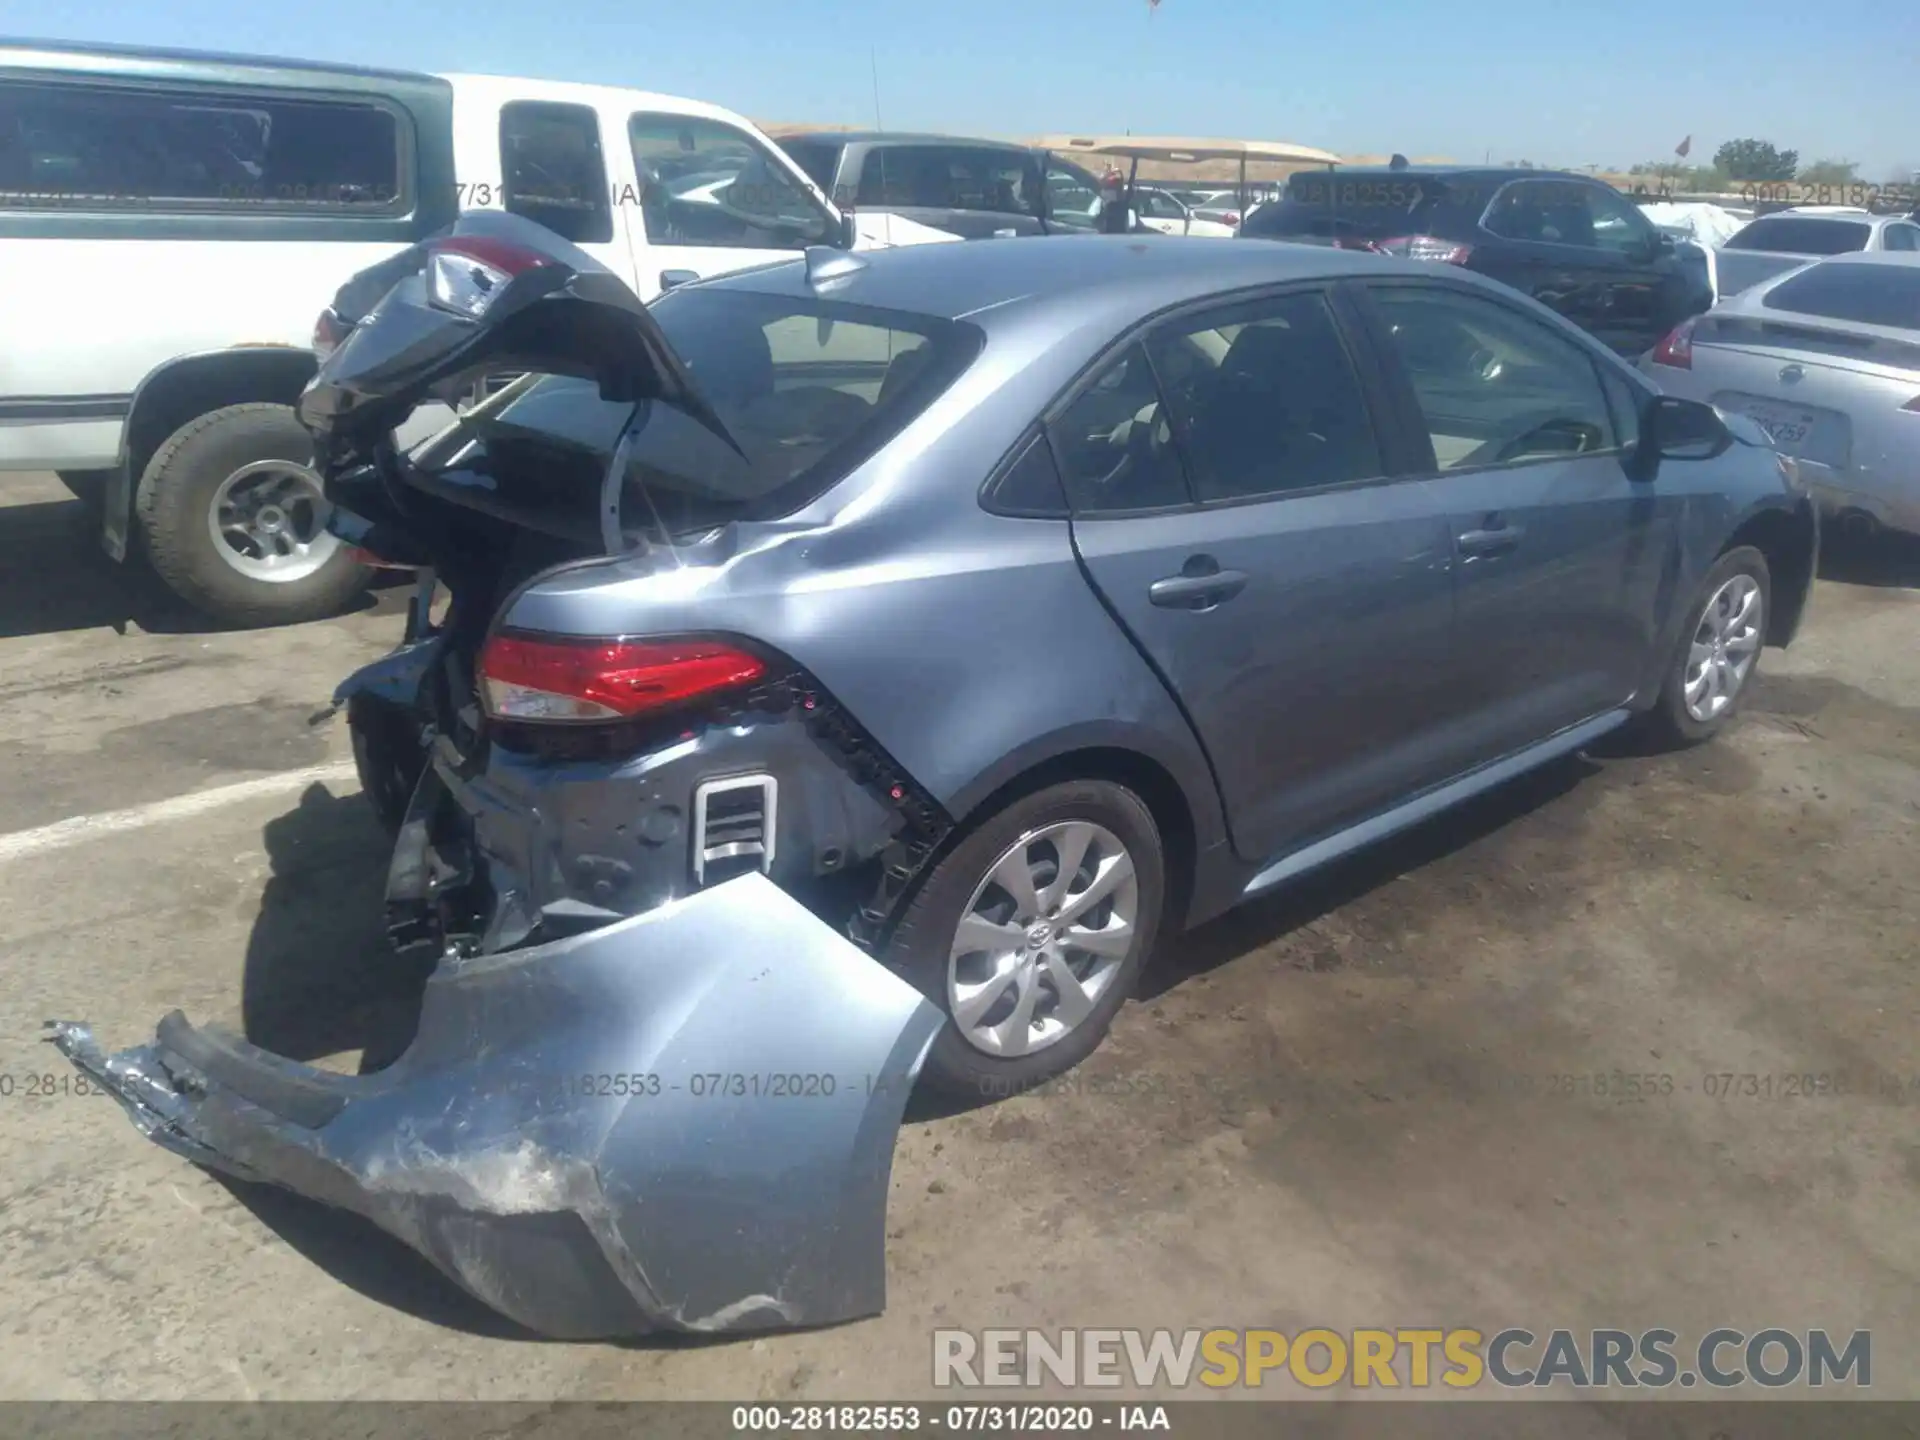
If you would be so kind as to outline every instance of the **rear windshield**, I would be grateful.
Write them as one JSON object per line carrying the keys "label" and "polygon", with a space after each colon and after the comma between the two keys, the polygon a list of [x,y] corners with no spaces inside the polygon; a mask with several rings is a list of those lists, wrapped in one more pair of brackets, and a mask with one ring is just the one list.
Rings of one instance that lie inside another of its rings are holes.
{"label": "rear windshield", "polygon": [[1461,219],[1461,199],[1445,181],[1432,177],[1336,177],[1305,173],[1291,177],[1280,199],[1252,210],[1242,221],[1241,235],[1254,237],[1335,239],[1345,237],[1384,238],[1416,233],[1440,234]]}
{"label": "rear windshield", "polygon": [[1871,324],[1920,330],[1920,266],[1888,265],[1843,262],[1816,265],[1774,287],[1763,298],[1767,309]]}
{"label": "rear windshield", "polygon": [[1728,240],[1723,248],[1814,255],[1830,255],[1862,251],[1869,241],[1871,230],[1867,223],[1806,217],[1766,217],[1751,222]]}
{"label": "rear windshield", "polygon": [[[622,503],[622,524],[629,533],[687,533],[735,520],[784,515],[826,490],[877,450],[940,395],[979,353],[980,331],[955,321],[808,298],[692,288],[670,293],[652,307],[659,323],[739,450],[682,411],[654,403],[638,417]],[[594,383],[563,375],[524,374],[465,413],[420,459],[430,471],[461,472],[505,497],[540,491],[542,509],[564,494],[593,501],[631,407],[602,400]]]}
{"label": "rear windshield", "polygon": [[1019,151],[953,146],[885,145],[871,149],[863,162],[855,204],[907,208],[916,207],[1030,215],[1038,215],[1041,177],[1037,158]]}

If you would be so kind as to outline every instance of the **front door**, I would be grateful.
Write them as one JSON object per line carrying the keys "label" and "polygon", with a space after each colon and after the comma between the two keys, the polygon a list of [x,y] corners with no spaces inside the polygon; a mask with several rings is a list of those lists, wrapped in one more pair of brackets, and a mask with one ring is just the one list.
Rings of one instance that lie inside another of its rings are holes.
{"label": "front door", "polygon": [[627,127],[636,179],[636,204],[627,219],[632,248],[631,266],[641,298],[649,300],[680,283],[790,259],[809,246],[836,244],[838,219],[793,169],[790,162],[762,140],[723,120],[669,113],[641,112],[630,116]]}
{"label": "front door", "polygon": [[1637,357],[1653,347],[1665,333],[1686,316],[1691,288],[1681,258],[1661,245],[1658,233],[1633,204],[1599,184],[1564,179],[1516,181],[1498,192],[1482,221],[1484,227],[1504,240],[1488,272],[1562,314],[1620,354]]}
{"label": "front door", "polygon": [[1212,762],[1238,853],[1250,861],[1273,857],[1348,824],[1441,777],[1421,743],[1435,692],[1448,684],[1451,607],[1447,513],[1435,488],[1422,480],[1390,480],[1375,415],[1328,295],[1312,287],[1173,318],[1122,353],[1060,411],[1049,432],[1074,504],[1074,540],[1092,582],[1180,700]]}
{"label": "front door", "polygon": [[1470,735],[1474,760],[1491,760],[1627,702],[1642,678],[1658,633],[1661,578],[1676,539],[1678,497],[1629,475],[1625,457],[1636,433],[1637,388],[1572,337],[1494,296],[1456,284],[1369,281],[1382,344],[1405,378],[1399,393],[1432,445],[1431,483],[1449,510],[1455,556],[1457,685],[1447,705]]}

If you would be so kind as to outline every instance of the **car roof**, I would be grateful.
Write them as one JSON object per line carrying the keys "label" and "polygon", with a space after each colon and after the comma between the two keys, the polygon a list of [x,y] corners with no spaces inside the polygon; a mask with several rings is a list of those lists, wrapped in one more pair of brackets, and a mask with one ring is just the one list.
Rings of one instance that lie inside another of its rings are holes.
{"label": "car roof", "polygon": [[248,70],[273,69],[312,75],[333,75],[362,79],[423,81],[431,78],[427,73],[262,55],[111,43],[38,40],[0,36],[0,66],[31,68],[52,68],[65,61],[75,68],[124,68],[117,65],[90,67],[85,62],[147,62],[160,65],[172,75],[185,70]]}
{"label": "car roof", "polygon": [[752,124],[736,112],[714,104],[685,97],[607,85],[478,72],[446,72],[438,77],[472,98],[500,104],[515,100],[542,100],[624,110],[639,107],[652,112],[692,118],[706,118],[749,128]]}
{"label": "car roof", "polygon": [[1008,141],[941,134],[873,131],[796,131],[780,136],[778,140],[802,140],[841,144],[855,143],[872,146],[919,146],[934,145],[983,149],[1031,154],[1031,147]]}
{"label": "car roof", "polygon": [[[979,318],[990,312],[1029,314],[1045,307],[1065,308],[1079,318],[1093,311],[1116,321],[1229,291],[1297,280],[1399,273],[1432,277],[1434,266],[1326,247],[1263,243],[1231,244],[1208,238],[1085,235],[1007,238],[919,245],[864,252],[822,292],[829,299],[950,319]],[[809,290],[804,263],[788,262],[700,282],[700,287],[801,295]]]}
{"label": "car roof", "polygon": [[1578,182],[1600,185],[1606,184],[1592,176],[1566,171],[1529,168],[1462,165],[1412,164],[1398,168],[1388,165],[1360,166],[1314,167],[1295,172],[1302,177],[1330,176],[1343,180],[1351,177],[1368,178],[1426,178],[1464,180],[1469,179],[1497,182],[1525,179]]}

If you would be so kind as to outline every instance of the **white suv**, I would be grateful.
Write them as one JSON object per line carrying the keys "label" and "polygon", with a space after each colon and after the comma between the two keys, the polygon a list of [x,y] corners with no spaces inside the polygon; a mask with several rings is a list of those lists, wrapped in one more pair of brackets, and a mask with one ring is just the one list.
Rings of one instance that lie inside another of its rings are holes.
{"label": "white suv", "polygon": [[739,115],[709,104],[623,89],[487,76],[436,76],[314,64],[105,47],[0,45],[0,470],[57,470],[76,492],[101,501],[103,544],[119,560],[140,549],[174,590],[214,618],[237,624],[277,623],[333,613],[364,585],[365,572],[330,533],[307,434],[289,407],[314,371],[313,324],[346,277],[448,225],[462,209],[503,208],[539,221],[591,253],[650,299],[676,283],[791,257],[802,248],[950,240],[944,233],[897,221],[869,241],[769,139]]}

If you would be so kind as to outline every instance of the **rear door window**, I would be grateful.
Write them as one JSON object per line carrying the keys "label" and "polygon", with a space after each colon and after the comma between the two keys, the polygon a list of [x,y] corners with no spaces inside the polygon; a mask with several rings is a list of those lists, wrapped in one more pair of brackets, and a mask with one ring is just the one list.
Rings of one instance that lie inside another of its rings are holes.
{"label": "rear door window", "polygon": [[1891,251],[1913,251],[1920,248],[1920,227],[1903,224],[1887,226],[1883,233],[1883,247]]}
{"label": "rear door window", "polygon": [[1774,216],[1752,221],[1728,240],[1723,248],[1793,254],[1830,255],[1860,251],[1866,248],[1872,229],[1867,223],[1810,217]]}
{"label": "rear door window", "polygon": [[411,149],[411,129],[396,111],[374,103],[288,95],[243,94],[217,87],[105,85],[63,81],[0,80],[0,206],[15,209],[403,214],[412,205],[402,148]]}
{"label": "rear door window", "polygon": [[1192,498],[1151,362],[1144,346],[1135,341],[1065,406],[1047,430],[1073,512],[1082,516],[1153,510],[1188,505]]}
{"label": "rear door window", "polygon": [[611,200],[596,111],[586,106],[517,100],[501,106],[500,131],[504,209],[539,223],[576,244],[611,242],[613,234]]}
{"label": "rear door window", "polygon": [[1037,159],[1022,152],[959,146],[881,145],[867,152],[856,196],[856,204],[902,208],[926,208],[1029,215],[1037,215],[1041,179]]}
{"label": "rear door window", "polygon": [[1243,500],[1379,477],[1384,469],[1365,396],[1326,298],[1318,293],[1298,293],[1254,301],[1169,322],[1154,333],[1148,347],[1162,384],[1196,497],[1202,502]]}
{"label": "rear door window", "polygon": [[1496,301],[1449,287],[1398,285],[1371,287],[1393,349],[1411,383],[1440,471],[1473,469],[1569,458],[1613,449],[1620,441],[1594,360],[1574,342]]}
{"label": "rear door window", "polygon": [[836,228],[830,212],[758,139],[723,121],[680,115],[641,113],[631,116],[629,132],[640,188],[641,207],[646,237],[655,244],[764,249],[798,249],[831,241]]}

